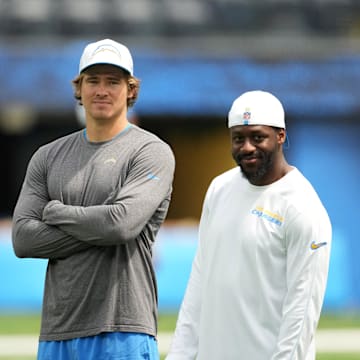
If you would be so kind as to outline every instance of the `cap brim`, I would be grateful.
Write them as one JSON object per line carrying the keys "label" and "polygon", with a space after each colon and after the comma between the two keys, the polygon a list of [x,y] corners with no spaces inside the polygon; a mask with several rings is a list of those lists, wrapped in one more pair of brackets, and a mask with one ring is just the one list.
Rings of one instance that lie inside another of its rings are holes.
{"label": "cap brim", "polygon": [[91,64],[90,64],[83,68],[80,72],[81,73],[82,73],[87,70],[91,67],[98,65],[110,65],[118,68],[124,71],[129,74],[131,74],[129,70],[124,67],[120,66],[120,65],[107,62],[96,62]]}

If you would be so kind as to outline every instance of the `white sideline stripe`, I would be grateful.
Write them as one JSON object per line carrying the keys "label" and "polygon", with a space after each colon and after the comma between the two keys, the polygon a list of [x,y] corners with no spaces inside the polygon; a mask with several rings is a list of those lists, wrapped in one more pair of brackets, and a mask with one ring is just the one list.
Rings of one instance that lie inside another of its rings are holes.
{"label": "white sideline stripe", "polygon": [[0,356],[19,355],[36,355],[37,351],[38,337],[31,335],[0,335]]}
{"label": "white sideline stripe", "polygon": [[342,353],[360,352],[360,329],[323,329],[317,331],[316,338],[315,337],[316,344],[316,348],[318,352],[326,352],[333,353],[337,352],[339,353],[344,352]]}
{"label": "white sideline stripe", "polygon": [[[316,344],[317,352],[327,352],[331,353],[350,352],[360,352],[360,329],[325,329],[321,330],[318,330],[316,336]],[[38,337],[33,335],[0,335],[0,356],[19,355],[36,355],[37,351]],[[171,333],[160,333],[158,337],[159,352],[165,354],[168,352],[173,334]]]}

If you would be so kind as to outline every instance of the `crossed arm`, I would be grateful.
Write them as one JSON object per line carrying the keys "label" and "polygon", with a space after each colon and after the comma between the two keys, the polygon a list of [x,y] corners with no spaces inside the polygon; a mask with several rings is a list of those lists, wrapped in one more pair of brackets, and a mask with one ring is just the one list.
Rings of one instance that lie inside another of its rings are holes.
{"label": "crossed arm", "polygon": [[24,258],[28,257],[35,258],[44,258],[49,259],[64,258],[81,251],[88,249],[91,245],[81,241],[66,233],[57,227],[47,224],[43,219],[43,210],[50,200],[47,191],[45,171],[41,165],[43,161],[41,152],[37,152],[30,161],[22,188],[13,214],[12,237],[13,245],[15,253],[18,257]]}
{"label": "crossed arm", "polygon": [[[50,200],[47,192],[46,177],[41,153],[36,153],[29,165],[23,186],[14,212],[13,223],[13,244],[16,255],[20,257],[51,258],[63,258],[87,249],[93,246],[107,246],[118,245],[135,239],[151,218],[155,216],[154,221],[162,222],[169,202],[174,166],[173,158],[170,151],[165,151],[163,161],[151,159],[151,155],[142,154],[134,164],[124,184],[120,187],[102,204],[91,206],[75,206],[63,203],[58,200]],[[148,176],[149,168],[156,175],[152,178]]]}

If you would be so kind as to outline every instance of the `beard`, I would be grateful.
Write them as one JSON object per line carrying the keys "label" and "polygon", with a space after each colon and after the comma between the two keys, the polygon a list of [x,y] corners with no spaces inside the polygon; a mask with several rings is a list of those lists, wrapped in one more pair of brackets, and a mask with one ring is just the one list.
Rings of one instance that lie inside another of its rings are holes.
{"label": "beard", "polygon": [[247,158],[247,155],[242,155],[238,154],[234,159],[240,168],[243,174],[247,180],[251,183],[255,184],[260,182],[271,170],[273,166],[275,156],[275,152],[268,152],[258,151],[257,153],[251,156],[256,156],[260,163],[258,166],[243,166],[241,162],[242,160]]}

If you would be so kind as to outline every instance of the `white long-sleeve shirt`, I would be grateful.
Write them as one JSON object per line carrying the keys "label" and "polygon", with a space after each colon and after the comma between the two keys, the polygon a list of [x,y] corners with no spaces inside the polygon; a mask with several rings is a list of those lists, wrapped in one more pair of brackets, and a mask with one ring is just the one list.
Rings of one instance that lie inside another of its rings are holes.
{"label": "white long-sleeve shirt", "polygon": [[237,166],[214,179],[206,193],[199,231],[199,243],[185,296],[180,311],[174,337],[167,360],[240,360],[315,360],[314,335],[320,315],[326,286],[330,253],[332,230],[328,215],[313,187],[296,168],[274,183],[266,186],[256,186],[249,184]]}

